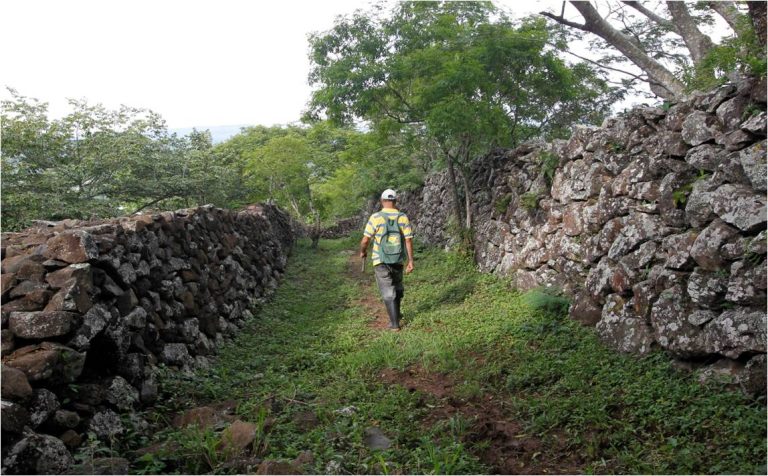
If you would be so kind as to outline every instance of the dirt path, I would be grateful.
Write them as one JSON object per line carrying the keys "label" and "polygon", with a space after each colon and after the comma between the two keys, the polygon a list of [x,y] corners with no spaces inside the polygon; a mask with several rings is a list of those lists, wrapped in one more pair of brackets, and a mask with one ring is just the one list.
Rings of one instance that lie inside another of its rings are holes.
{"label": "dirt path", "polygon": [[[387,368],[378,375],[383,382],[399,385],[411,392],[419,392],[435,400],[433,410],[423,422],[423,427],[427,428],[458,415],[471,424],[464,443],[481,449],[475,452],[479,459],[499,474],[576,474],[582,472],[583,463],[566,449],[564,439],[554,441],[555,446],[548,447],[541,439],[525,433],[523,425],[508,416],[504,401],[492,395],[484,395],[467,399],[459,398],[455,389],[456,383],[450,374],[429,372],[419,366],[412,366],[402,372]],[[369,262],[364,273],[357,253],[351,253],[347,263],[347,273],[358,284],[359,298],[356,304],[366,310],[369,317],[368,327],[385,330],[388,326],[388,316],[372,284],[373,277],[368,271]]]}

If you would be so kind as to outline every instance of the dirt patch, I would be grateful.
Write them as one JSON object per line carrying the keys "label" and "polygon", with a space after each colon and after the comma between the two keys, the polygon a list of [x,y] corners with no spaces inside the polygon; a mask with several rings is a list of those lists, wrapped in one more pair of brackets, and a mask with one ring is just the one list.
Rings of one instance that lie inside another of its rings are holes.
{"label": "dirt patch", "polygon": [[561,435],[555,434],[545,440],[535,435],[527,434],[523,425],[514,418],[503,399],[492,395],[484,395],[466,399],[457,398],[454,392],[456,383],[448,374],[429,372],[419,366],[412,366],[403,371],[388,369],[380,373],[381,380],[390,384],[398,384],[411,391],[416,391],[432,396],[438,400],[437,404],[423,422],[424,428],[430,428],[459,414],[470,426],[463,439],[480,460],[489,466],[495,474],[582,474],[583,462],[578,455],[568,449],[567,439]]}

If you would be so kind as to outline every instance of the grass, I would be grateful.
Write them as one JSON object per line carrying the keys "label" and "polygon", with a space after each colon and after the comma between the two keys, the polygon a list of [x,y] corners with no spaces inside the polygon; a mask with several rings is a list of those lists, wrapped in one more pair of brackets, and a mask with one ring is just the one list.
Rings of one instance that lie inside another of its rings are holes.
{"label": "grass", "polygon": [[[233,342],[224,347],[212,368],[192,376],[170,373],[163,378],[164,402],[153,411],[156,422],[183,408],[236,398],[240,419],[263,425],[267,417],[275,419],[270,431],[259,432],[258,457],[291,460],[306,449],[314,453],[314,473],[483,473],[492,470],[478,456],[488,443],[467,438],[473,424],[459,413],[427,425],[439,402],[397,385],[383,383],[379,376],[383,368],[406,369],[415,364],[455,382],[456,399],[470,399],[491,395],[502,402],[508,415],[522,424],[527,434],[545,442],[565,439],[558,449],[578,456],[586,473],[765,473],[765,406],[719,386],[702,387],[693,376],[677,372],[662,353],[639,358],[617,354],[601,345],[593,331],[565,318],[563,298],[544,289],[524,295],[511,289],[508,281],[476,272],[464,257],[439,251],[418,250],[416,272],[405,279],[406,293],[403,306],[407,326],[401,334],[377,330],[366,325],[370,313],[358,305],[360,292],[376,292],[371,275],[370,288],[361,288],[346,272],[352,240],[322,241],[317,252],[300,245],[291,259],[288,273],[271,303],[267,304]],[[165,429],[156,434],[157,441],[182,441],[183,451],[160,453],[133,463],[143,472],[226,472],[209,431]],[[365,428],[379,426],[395,444],[385,451],[371,451],[362,443]],[[311,410],[320,422],[312,429],[300,429],[294,421],[297,414]],[[338,415],[337,410],[353,405],[356,409],[350,416]]]}

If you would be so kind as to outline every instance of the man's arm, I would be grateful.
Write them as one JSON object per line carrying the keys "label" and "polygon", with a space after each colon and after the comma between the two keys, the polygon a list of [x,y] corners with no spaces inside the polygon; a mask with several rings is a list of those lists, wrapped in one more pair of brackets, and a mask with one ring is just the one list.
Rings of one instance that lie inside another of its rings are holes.
{"label": "man's arm", "polygon": [[359,256],[364,259],[367,255],[367,249],[370,241],[370,237],[364,235],[360,243],[360,249]]}
{"label": "man's arm", "polygon": [[405,273],[411,273],[414,269],[414,254],[413,249],[412,238],[406,238],[405,241],[408,258],[408,262],[405,269]]}

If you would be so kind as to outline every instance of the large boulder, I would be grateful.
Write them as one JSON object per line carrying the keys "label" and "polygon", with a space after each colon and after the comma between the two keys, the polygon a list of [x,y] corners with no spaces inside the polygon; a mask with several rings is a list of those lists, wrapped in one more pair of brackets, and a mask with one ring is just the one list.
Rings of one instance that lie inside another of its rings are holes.
{"label": "large boulder", "polygon": [[596,324],[596,330],[602,341],[617,350],[630,353],[645,354],[651,351],[653,340],[652,330],[643,317],[635,316],[633,303],[616,294],[608,295],[602,310],[601,320]]}
{"label": "large boulder", "polygon": [[98,246],[90,233],[80,230],[69,230],[60,233],[47,241],[47,248],[44,254],[46,258],[54,259],[70,263],[82,263],[98,257],[99,253]]}
{"label": "large boulder", "polygon": [[9,322],[10,329],[14,335],[26,339],[45,339],[64,335],[68,333],[76,322],[78,315],[70,312],[62,311],[39,311],[35,312],[11,312]]}
{"label": "large boulder", "polygon": [[60,344],[48,342],[44,342],[40,344],[27,346],[17,350],[9,356],[3,359],[3,364],[16,368],[24,372],[30,382],[46,381],[52,384],[56,384],[73,382],[82,372],[85,359],[85,355]]}
{"label": "large boulder", "polygon": [[681,134],[684,141],[693,146],[697,146],[706,142],[714,140],[717,134],[721,133],[722,126],[717,117],[702,111],[694,111],[683,121]]}
{"label": "large boulder", "polygon": [[20,404],[3,399],[0,402],[0,424],[3,434],[21,434],[29,423],[30,418],[27,410]]}
{"label": "large boulder", "polygon": [[721,246],[738,235],[738,231],[717,218],[707,226],[696,238],[690,250],[690,255],[693,259],[703,270],[712,271],[717,271],[723,266],[725,262],[720,251]]}
{"label": "large boulder", "polygon": [[740,307],[725,311],[706,325],[703,330],[704,340],[708,353],[718,353],[734,360],[745,354],[766,353],[766,311]]}
{"label": "large boulder", "polygon": [[724,221],[735,226],[741,230],[747,232],[753,231],[766,226],[766,198],[764,194],[757,194],[750,188],[744,185],[724,184],[711,194],[713,211]]}
{"label": "large boulder", "polygon": [[2,387],[1,391],[3,399],[4,398],[15,400],[22,400],[26,399],[32,395],[32,389],[25,373],[18,369],[6,365],[2,365],[2,374],[0,380]]}
{"label": "large boulder", "polygon": [[3,473],[8,474],[65,474],[74,462],[73,458],[62,441],[52,436],[43,434],[30,434],[13,445],[3,461]]}

